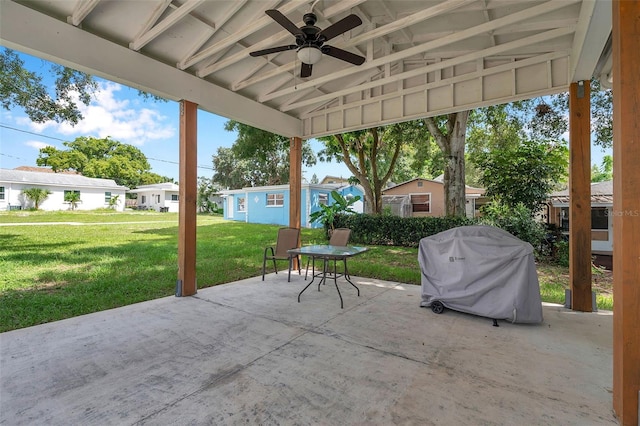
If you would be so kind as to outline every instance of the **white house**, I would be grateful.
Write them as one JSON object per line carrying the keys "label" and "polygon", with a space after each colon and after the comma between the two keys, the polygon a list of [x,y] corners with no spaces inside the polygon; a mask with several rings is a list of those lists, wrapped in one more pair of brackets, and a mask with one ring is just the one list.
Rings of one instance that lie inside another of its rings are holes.
{"label": "white house", "polygon": [[80,192],[80,201],[75,208],[79,210],[92,210],[100,208],[109,208],[112,199],[116,197],[117,201],[114,207],[120,211],[124,211],[125,201],[125,193],[128,188],[117,184],[111,179],[89,178],[78,174],[54,173],[48,168],[46,172],[33,167],[31,170],[5,169],[0,169],[0,210],[20,210],[34,207],[33,202],[26,197],[22,191],[31,188],[41,188],[51,192],[46,199],[40,203],[39,210],[67,210],[71,208],[70,203],[64,200],[66,192]]}
{"label": "white house", "polygon": [[142,185],[135,189],[132,189],[127,192],[137,194],[137,209],[146,210],[155,210],[159,212],[179,212],[179,187],[176,183],[166,182],[156,184]]}

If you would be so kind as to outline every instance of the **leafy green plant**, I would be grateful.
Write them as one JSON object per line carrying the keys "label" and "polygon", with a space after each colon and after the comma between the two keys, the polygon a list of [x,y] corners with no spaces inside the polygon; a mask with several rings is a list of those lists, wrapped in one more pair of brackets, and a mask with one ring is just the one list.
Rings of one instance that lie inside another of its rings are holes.
{"label": "leafy green plant", "polygon": [[69,203],[72,211],[73,210],[74,210],[81,201],[80,194],[78,191],[69,191],[64,193],[64,201]]}
{"label": "leafy green plant", "polygon": [[38,210],[40,203],[44,201],[51,193],[51,191],[42,188],[38,188],[34,187],[35,188],[31,188],[23,189],[22,192],[27,199],[33,201],[35,206],[35,210]]}
{"label": "leafy green plant", "polygon": [[117,207],[119,200],[119,195],[113,195],[109,200],[109,206],[110,208],[115,210]]}
{"label": "leafy green plant", "polygon": [[311,213],[310,220],[312,223],[319,222],[323,224],[326,229],[331,230],[335,229],[335,224],[334,224],[336,216],[340,214],[351,213],[357,213],[350,207],[362,198],[359,195],[349,199],[345,198],[335,190],[331,192],[331,196],[335,202],[329,205],[320,204],[320,210]]}
{"label": "leafy green plant", "polygon": [[482,207],[482,214],[481,223],[487,225],[496,226],[529,243],[537,250],[541,247],[541,243],[545,235],[545,230],[543,225],[535,220],[529,208],[522,203],[518,203],[512,206],[497,198]]}
{"label": "leafy green plant", "polygon": [[569,265],[569,245],[568,241],[560,241],[556,243],[556,256],[555,261],[558,265],[566,267],[570,266]]}

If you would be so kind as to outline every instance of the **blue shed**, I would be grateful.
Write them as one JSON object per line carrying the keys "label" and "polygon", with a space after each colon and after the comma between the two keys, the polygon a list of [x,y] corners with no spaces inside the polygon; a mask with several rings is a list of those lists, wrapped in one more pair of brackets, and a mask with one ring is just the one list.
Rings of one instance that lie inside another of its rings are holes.
{"label": "blue shed", "polygon": [[[277,185],[273,186],[253,187],[221,191],[222,197],[226,199],[223,205],[224,219],[254,223],[273,224],[288,226],[289,222],[289,185]],[[323,184],[302,184],[301,191],[301,227],[316,228],[323,226],[318,223],[310,223],[309,216],[315,211],[320,209],[320,204],[332,204],[334,201],[330,193],[335,190],[348,199],[359,195],[362,199],[351,208],[362,214],[364,205],[363,200],[364,194],[362,188],[357,185]]]}

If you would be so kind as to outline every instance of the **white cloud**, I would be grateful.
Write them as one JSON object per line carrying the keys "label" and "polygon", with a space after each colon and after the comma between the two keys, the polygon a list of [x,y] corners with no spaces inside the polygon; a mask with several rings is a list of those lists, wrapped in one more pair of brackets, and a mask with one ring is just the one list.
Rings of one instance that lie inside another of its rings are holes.
{"label": "white cloud", "polygon": [[170,138],[176,134],[176,128],[157,110],[146,108],[141,108],[126,99],[117,99],[116,94],[124,87],[116,83],[106,82],[101,84],[89,107],[76,100],[84,119],[74,126],[67,123],[58,123],[50,121],[45,123],[33,123],[26,119],[22,124],[27,125],[35,131],[40,132],[47,130],[54,131],[71,137],[90,136],[103,138],[108,136],[120,142],[140,146],[150,141]]}
{"label": "white cloud", "polygon": [[48,146],[53,146],[51,144],[39,141],[34,140],[30,140],[30,141],[25,142],[25,145],[36,149],[39,150]]}

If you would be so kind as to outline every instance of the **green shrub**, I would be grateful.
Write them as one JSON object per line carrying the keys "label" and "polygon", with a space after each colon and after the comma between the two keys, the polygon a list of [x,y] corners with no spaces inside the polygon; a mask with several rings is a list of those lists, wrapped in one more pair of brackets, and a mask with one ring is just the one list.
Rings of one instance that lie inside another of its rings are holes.
{"label": "green shrub", "polygon": [[464,217],[416,217],[402,218],[397,216],[385,215],[352,214],[348,215],[335,215],[334,226],[338,228],[344,227],[352,229],[351,242],[356,244],[375,245],[389,245],[409,247],[418,247],[420,239],[456,227],[476,224],[477,220]]}
{"label": "green shrub", "polygon": [[480,224],[495,226],[500,228],[508,232],[522,240],[528,242],[538,251],[545,236],[545,228],[543,224],[535,220],[530,210],[521,203],[519,203],[515,206],[510,206],[497,199],[483,206],[482,211],[483,215],[480,220]]}
{"label": "green shrub", "polygon": [[568,267],[569,265],[569,245],[568,241],[558,241],[556,244],[555,259],[556,263],[561,266]]}

